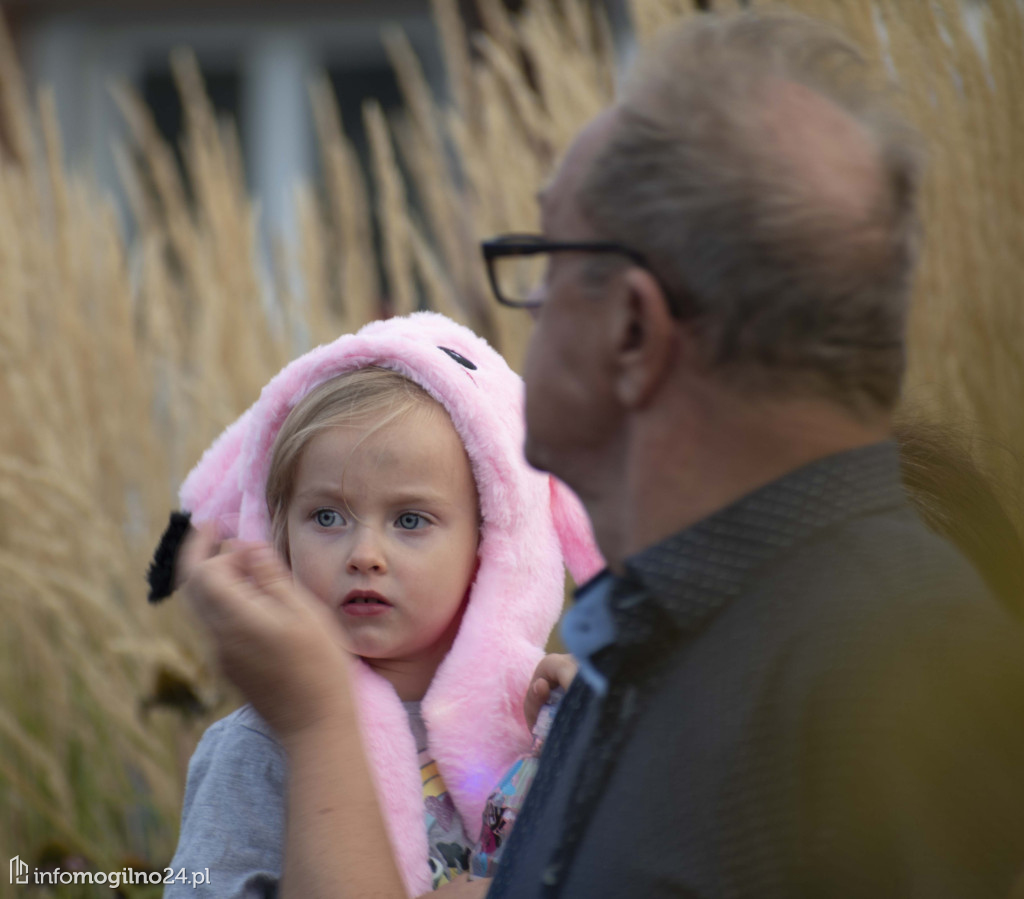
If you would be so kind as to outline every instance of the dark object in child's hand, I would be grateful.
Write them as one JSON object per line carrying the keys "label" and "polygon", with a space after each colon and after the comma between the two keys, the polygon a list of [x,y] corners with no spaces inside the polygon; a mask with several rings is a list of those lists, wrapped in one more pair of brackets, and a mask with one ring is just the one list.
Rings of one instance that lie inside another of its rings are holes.
{"label": "dark object in child's hand", "polygon": [[190,512],[174,511],[170,515],[170,520],[157,546],[147,573],[147,581],[150,588],[148,596],[149,603],[156,603],[170,596],[175,590],[175,567],[179,551],[191,527],[190,522]]}

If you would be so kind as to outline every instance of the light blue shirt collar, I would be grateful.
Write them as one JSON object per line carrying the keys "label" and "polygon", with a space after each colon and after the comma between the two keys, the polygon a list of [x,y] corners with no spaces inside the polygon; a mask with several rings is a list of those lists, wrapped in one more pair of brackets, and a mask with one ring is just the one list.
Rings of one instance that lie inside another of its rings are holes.
{"label": "light blue shirt collar", "polygon": [[604,696],[607,690],[607,678],[596,669],[591,660],[594,654],[614,643],[617,636],[617,630],[609,605],[609,599],[616,579],[611,572],[605,570],[582,587],[578,592],[576,602],[563,618],[561,626],[561,636],[565,646],[579,662],[579,674],[598,696]]}

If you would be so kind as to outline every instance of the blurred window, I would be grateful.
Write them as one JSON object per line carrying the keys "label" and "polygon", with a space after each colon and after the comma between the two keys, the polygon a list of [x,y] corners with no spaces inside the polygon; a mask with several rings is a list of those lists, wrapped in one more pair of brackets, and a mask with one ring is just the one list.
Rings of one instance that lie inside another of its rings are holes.
{"label": "blurred window", "polygon": [[[157,128],[162,136],[173,149],[179,165],[183,172],[182,140],[184,133],[184,109],[178,89],[169,65],[146,69],[139,82],[142,97],[152,113]],[[202,72],[207,94],[219,118],[228,117],[235,125],[239,134],[244,134],[241,75],[236,69],[209,69],[203,65]]]}

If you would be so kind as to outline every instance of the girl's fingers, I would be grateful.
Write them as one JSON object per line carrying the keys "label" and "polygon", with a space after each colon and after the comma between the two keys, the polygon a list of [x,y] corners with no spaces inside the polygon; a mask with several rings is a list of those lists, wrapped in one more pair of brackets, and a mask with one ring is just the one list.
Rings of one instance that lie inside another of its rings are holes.
{"label": "girl's fingers", "polygon": [[231,538],[222,542],[220,546],[219,554],[226,555],[235,555],[244,554],[265,546],[265,543],[254,541],[244,541],[237,538]]}
{"label": "girl's fingers", "polygon": [[292,584],[292,578],[290,572],[278,555],[270,546],[264,544],[252,548],[246,558],[248,573],[256,586],[280,598],[285,591],[285,587]]}
{"label": "girl's fingers", "polygon": [[549,654],[541,661],[535,673],[535,678],[543,678],[553,687],[557,686],[567,690],[575,677],[578,665],[570,654]]}
{"label": "girl's fingers", "polygon": [[547,700],[551,693],[551,685],[546,679],[541,678],[534,681],[531,688],[534,699],[538,701],[542,706]]}
{"label": "girl's fingers", "polygon": [[204,623],[214,632],[222,633],[234,628],[258,625],[267,613],[268,599],[264,593],[254,585],[245,571],[242,562],[243,553],[235,552],[209,559],[197,567],[186,585],[185,592],[193,609]]}
{"label": "girl's fingers", "polygon": [[199,565],[218,554],[220,550],[220,538],[215,524],[209,522],[205,522],[192,527],[184,540],[175,562],[175,587],[179,587],[190,579]]}
{"label": "girl's fingers", "polygon": [[199,610],[203,612],[230,604],[236,590],[245,588],[230,556],[217,556],[203,562],[195,567],[186,585],[185,593]]}
{"label": "girl's fingers", "polygon": [[577,664],[570,654],[547,654],[535,669],[531,683],[524,700],[524,715],[528,726],[533,729],[541,708],[549,700],[552,690],[558,686],[568,691],[577,670]]}
{"label": "girl's fingers", "polygon": [[544,677],[538,677],[531,683],[524,701],[524,716],[528,727],[531,731],[535,725],[541,709],[550,697],[551,689],[550,683]]}

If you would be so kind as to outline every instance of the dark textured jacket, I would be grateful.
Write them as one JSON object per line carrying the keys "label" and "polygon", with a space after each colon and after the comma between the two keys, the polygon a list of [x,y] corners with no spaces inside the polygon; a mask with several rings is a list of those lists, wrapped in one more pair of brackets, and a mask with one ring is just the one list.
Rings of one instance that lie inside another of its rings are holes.
{"label": "dark textured jacket", "polygon": [[1024,646],[1018,624],[989,596],[977,574],[951,546],[925,529],[905,502],[894,445],[884,444],[828,458],[801,469],[629,560],[607,601],[619,636],[591,660],[610,685],[601,699],[578,677],[558,716],[534,785],[489,896],[498,897],[656,897],[980,899],[1006,896],[1024,860]]}

